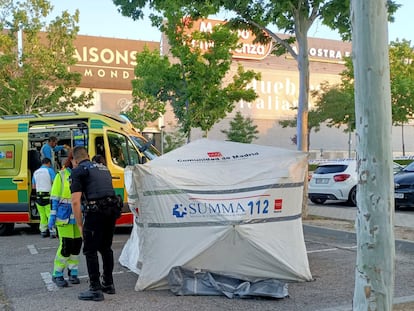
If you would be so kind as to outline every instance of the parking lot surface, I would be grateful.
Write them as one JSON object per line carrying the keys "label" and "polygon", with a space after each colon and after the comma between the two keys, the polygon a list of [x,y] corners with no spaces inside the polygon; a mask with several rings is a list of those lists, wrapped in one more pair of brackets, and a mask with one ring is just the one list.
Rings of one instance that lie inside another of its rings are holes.
{"label": "parking lot surface", "polygon": [[[46,310],[50,311],[59,310],[172,310],[256,310],[323,311],[351,311],[354,286],[354,272],[356,256],[355,234],[343,231],[335,232],[304,224],[304,233],[310,268],[314,281],[301,283],[289,283],[289,297],[284,299],[264,299],[260,298],[244,299],[229,299],[223,296],[176,296],[168,290],[135,292],[134,287],[137,280],[136,274],[116,263],[114,276],[117,295],[105,295],[104,302],[85,302],[77,299],[78,293],[88,287],[84,256],[81,255],[80,273],[81,284],[62,289],[57,288],[50,280],[50,275],[53,265],[53,260],[58,244],[56,240],[41,238],[24,226],[19,226],[12,236],[0,237],[1,248],[0,259],[0,310],[13,311]],[[414,253],[411,248],[397,248],[395,291],[395,310],[413,310],[412,305],[414,289]],[[114,236],[114,253],[117,260],[130,233],[122,227]]]}

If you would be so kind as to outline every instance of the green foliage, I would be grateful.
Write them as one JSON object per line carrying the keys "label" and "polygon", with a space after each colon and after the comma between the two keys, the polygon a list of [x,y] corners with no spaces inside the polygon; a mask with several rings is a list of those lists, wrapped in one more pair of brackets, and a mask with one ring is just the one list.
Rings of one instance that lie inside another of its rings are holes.
{"label": "green foliage", "polygon": [[[297,125],[298,131],[298,148],[304,151],[309,150],[303,142],[305,134],[309,137],[307,132],[309,88],[309,58],[307,48],[307,35],[310,28],[316,20],[320,20],[328,27],[337,30],[344,39],[349,39],[351,30],[350,15],[350,0],[305,0],[301,1],[293,0],[218,0],[206,1],[178,0],[174,1],[166,0],[113,0],[121,13],[135,19],[143,17],[143,10],[147,4],[154,11],[164,14],[178,8],[187,16],[194,18],[205,17],[219,12],[223,9],[235,13],[235,17],[230,19],[228,25],[233,28],[250,30],[256,35],[256,42],[273,42],[273,53],[280,55],[287,52],[291,54],[293,58],[297,60],[300,71],[300,81],[304,81],[299,88],[299,96]],[[392,15],[399,6],[393,0],[387,0],[389,19],[392,20]],[[275,26],[289,36],[280,36],[272,32],[268,27]],[[153,13],[152,18],[154,25],[160,25],[162,18]],[[296,40],[298,44],[298,54],[291,46]],[[188,117],[194,117],[194,113],[188,113]]]}
{"label": "green foliage", "polygon": [[[308,121],[308,146],[310,146],[310,136],[312,129],[317,133],[320,129],[320,125],[324,120],[321,119],[322,116],[314,109],[310,110],[309,109],[308,116],[309,120]],[[296,118],[285,120],[280,120],[279,123],[282,127],[282,128],[291,127],[296,127],[297,125],[297,117],[294,117]],[[295,136],[291,138],[292,142],[295,144],[297,143],[297,139],[296,134]]]}
{"label": "green foliage", "polygon": [[[334,126],[338,128],[343,125],[346,125],[345,132],[355,131],[355,113],[354,90],[354,73],[352,59],[347,57],[346,62],[346,68],[341,74],[341,83],[336,85],[330,85],[327,83],[323,83],[320,90],[312,92],[316,102],[315,112],[319,123],[326,121],[328,126]],[[393,124],[395,125],[407,123],[414,113],[414,65],[412,61],[414,58],[414,51],[409,42],[405,40],[400,41],[391,42],[389,49],[391,90],[392,116]]]}
{"label": "green foliage", "polygon": [[389,51],[390,63],[391,96],[393,123],[396,124],[402,124],[407,123],[409,119],[413,117],[414,109],[414,49],[410,46],[410,42],[406,40],[391,42]]}
{"label": "green foliage", "polygon": [[166,153],[182,146],[186,143],[186,134],[182,132],[182,131],[176,128],[175,129],[175,130],[171,132],[166,132],[164,138],[164,142],[163,153]]}
{"label": "green foliage", "polygon": [[355,131],[355,108],[353,88],[347,88],[344,84],[330,85],[326,82],[321,84],[320,90],[312,92],[312,93],[316,100],[316,106],[314,111],[318,121],[321,122],[326,122],[327,127],[334,127],[338,128],[344,125],[346,126],[344,132]]}
{"label": "green foliage", "polygon": [[[75,95],[76,88],[81,80],[81,74],[72,72],[67,69],[76,63],[76,59],[73,57],[75,49],[73,44],[78,31],[77,21],[78,23],[79,11],[72,15],[65,11],[47,24],[46,21],[53,8],[47,0],[29,0],[21,2],[17,2],[13,7],[7,0],[0,7],[0,51],[0,85],[0,114],[18,114],[42,112],[75,110],[81,107],[91,106],[92,92]],[[20,30],[24,38],[21,53],[17,53],[18,41]]]}
{"label": "green foliage", "polygon": [[165,113],[165,103],[170,99],[169,92],[171,85],[174,81],[175,77],[171,75],[170,64],[167,57],[160,57],[159,51],[151,51],[145,46],[143,51],[137,54],[137,64],[135,68],[135,78],[132,82],[132,93],[134,105],[131,110],[125,113],[128,117],[138,129],[142,130],[146,127],[148,122],[155,122],[161,115]]}
{"label": "green foliage", "polygon": [[[192,128],[200,128],[206,135],[213,125],[233,110],[236,102],[242,99],[249,102],[255,99],[257,95],[253,89],[247,89],[247,84],[253,79],[260,79],[260,75],[252,71],[246,71],[240,66],[228,83],[228,75],[232,61],[232,55],[230,51],[237,47],[238,36],[225,26],[216,26],[211,33],[207,32],[190,32],[192,20],[184,18],[185,12],[171,2],[168,10],[164,12],[167,22],[161,26],[168,39],[171,46],[171,53],[174,59],[171,63],[166,56],[160,56],[156,51],[152,52],[145,50],[137,55],[137,65],[135,71],[136,78],[133,82],[133,97],[136,105],[128,115],[142,129],[148,121],[153,121],[165,112],[166,103],[170,103],[177,118],[182,131],[189,136]],[[199,42],[206,42],[210,44],[208,50],[203,50],[196,44]]]}
{"label": "green foliage", "polygon": [[405,166],[413,162],[413,160],[409,159],[396,159],[393,161],[403,166]]}
{"label": "green foliage", "polygon": [[245,143],[251,143],[253,140],[258,138],[256,134],[258,134],[257,125],[253,125],[253,120],[248,117],[244,118],[238,110],[234,118],[230,123],[230,129],[220,131],[225,134],[226,134],[229,141]]}

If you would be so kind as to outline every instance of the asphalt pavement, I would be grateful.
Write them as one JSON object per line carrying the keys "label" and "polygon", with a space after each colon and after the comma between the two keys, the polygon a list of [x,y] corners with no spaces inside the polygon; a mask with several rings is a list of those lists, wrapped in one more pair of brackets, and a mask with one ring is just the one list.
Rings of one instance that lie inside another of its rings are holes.
{"label": "asphalt pavement", "polygon": [[[57,288],[49,279],[57,246],[57,240],[41,238],[27,227],[19,226],[11,237],[0,237],[0,311],[75,310],[98,310],[105,311],[110,310],[179,311],[219,311],[226,310],[249,311],[253,310],[292,311],[351,311],[354,287],[356,248],[355,234],[342,231],[304,225],[304,234],[310,268],[314,281],[288,284],[289,297],[284,299],[265,299],[261,298],[243,299],[230,299],[223,296],[176,296],[168,290],[156,291],[135,291],[135,284],[138,276],[119,264],[117,260],[114,270],[115,287],[117,291],[116,295],[105,295],[104,302],[84,302],[77,299],[78,293],[88,287],[84,256],[81,256],[80,271],[81,284],[62,289]],[[395,310],[414,310],[410,305],[414,302],[414,268],[414,251],[399,249],[396,256],[395,303]],[[332,218],[354,220],[356,208],[343,208],[336,206],[316,206],[309,204],[309,214]],[[118,229],[115,235],[113,247],[116,260],[130,235],[126,229]],[[414,222],[414,212],[397,215],[395,219],[411,226]],[[404,305],[409,309],[398,309]]]}
{"label": "asphalt pavement", "polygon": [[[308,209],[309,215],[320,216],[329,218],[345,220],[354,221],[356,218],[356,213],[357,211],[355,207],[344,207],[340,205],[336,204],[330,205],[315,205],[309,202]],[[400,210],[395,213],[394,222],[395,226],[414,228],[414,210]]]}

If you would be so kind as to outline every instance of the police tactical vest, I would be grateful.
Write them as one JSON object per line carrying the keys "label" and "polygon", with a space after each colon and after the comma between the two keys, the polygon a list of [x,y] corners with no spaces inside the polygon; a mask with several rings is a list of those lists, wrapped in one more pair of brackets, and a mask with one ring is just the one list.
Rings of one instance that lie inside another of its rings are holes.
{"label": "police tactical vest", "polygon": [[112,183],[112,177],[107,167],[101,164],[92,163],[91,161],[86,163],[81,163],[80,166],[84,166],[84,168],[88,170],[88,177],[86,183],[86,192],[85,194],[88,201],[96,200],[104,198],[110,196],[114,196],[115,194]]}

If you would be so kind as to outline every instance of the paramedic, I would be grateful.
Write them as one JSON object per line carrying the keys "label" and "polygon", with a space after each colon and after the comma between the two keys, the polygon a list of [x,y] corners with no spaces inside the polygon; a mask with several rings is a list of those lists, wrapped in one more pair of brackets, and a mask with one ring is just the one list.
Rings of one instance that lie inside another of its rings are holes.
{"label": "paramedic", "polygon": [[51,159],[51,166],[54,170],[55,168],[55,152],[58,152],[64,149],[69,147],[65,145],[61,146],[57,146],[57,138],[54,136],[52,136],[48,138],[48,142],[43,145],[40,151],[42,159],[47,158]]}
{"label": "paramedic", "polygon": [[49,232],[48,229],[48,224],[50,213],[50,192],[55,175],[54,171],[51,167],[51,161],[49,158],[45,158],[40,162],[42,163],[41,167],[36,170],[33,174],[32,181],[32,189],[36,189],[36,205],[40,218],[39,230],[42,237],[46,237],[50,235],[51,238],[55,238],[56,236],[53,230]]}
{"label": "paramedic", "polygon": [[76,165],[71,151],[68,156],[61,171],[57,173],[53,183],[50,195],[52,208],[49,219],[49,229],[56,227],[59,239],[59,246],[56,252],[52,277],[52,281],[59,287],[67,287],[68,283],[64,278],[64,270],[68,268],[68,279],[70,284],[80,284],[78,276],[79,256],[82,244],[82,240],[80,232],[75,220],[71,205],[71,196],[69,179],[72,170]]}

